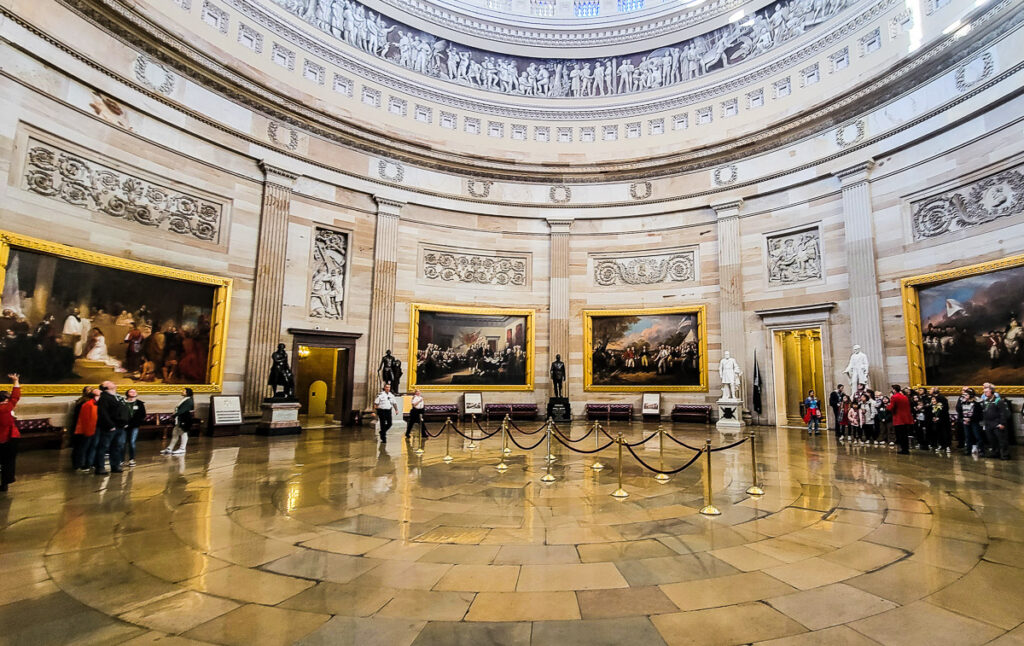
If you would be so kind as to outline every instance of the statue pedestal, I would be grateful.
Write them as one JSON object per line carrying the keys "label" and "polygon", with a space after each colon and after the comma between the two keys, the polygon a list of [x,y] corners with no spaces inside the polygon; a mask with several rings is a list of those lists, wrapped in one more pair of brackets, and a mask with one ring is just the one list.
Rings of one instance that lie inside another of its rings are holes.
{"label": "statue pedestal", "polygon": [[572,416],[571,407],[569,399],[564,397],[553,397],[548,399],[547,410],[547,417],[556,422],[571,422]]}
{"label": "statue pedestal", "polygon": [[716,423],[716,427],[722,434],[732,434],[739,433],[744,425],[742,418],[742,400],[734,398],[722,398],[717,401],[719,415]]}
{"label": "statue pedestal", "polygon": [[261,403],[262,417],[256,429],[256,434],[267,436],[298,434],[302,432],[298,417],[301,404],[296,401],[275,401],[271,400]]}

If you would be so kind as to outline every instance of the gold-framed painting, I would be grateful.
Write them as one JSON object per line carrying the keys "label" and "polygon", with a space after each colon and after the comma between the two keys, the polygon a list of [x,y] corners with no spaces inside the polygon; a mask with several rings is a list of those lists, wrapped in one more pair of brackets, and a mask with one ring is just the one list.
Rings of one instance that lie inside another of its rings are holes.
{"label": "gold-framed painting", "polygon": [[185,385],[196,392],[219,393],[222,387],[232,280],[99,253],[0,230],[0,382],[8,382],[7,374],[19,373],[25,395],[79,394],[84,387],[112,380],[122,393],[132,387],[142,393],[178,393]]}
{"label": "gold-framed painting", "polygon": [[982,383],[992,382],[1002,394],[1024,394],[1024,329],[1021,325],[1021,317],[1024,313],[1024,254],[1002,259],[903,279],[901,284],[910,380],[912,386],[937,386],[945,393],[958,393],[964,385],[979,388]]}
{"label": "gold-framed painting", "polygon": [[534,389],[535,323],[535,310],[525,309],[451,306],[414,303],[411,307],[410,328],[409,389],[440,391],[529,391]]}
{"label": "gold-framed painting", "polygon": [[701,305],[658,308],[606,310],[584,310],[582,314],[584,334],[584,389],[588,391],[626,392],[639,391],[684,392],[707,392],[708,386],[706,307]]}

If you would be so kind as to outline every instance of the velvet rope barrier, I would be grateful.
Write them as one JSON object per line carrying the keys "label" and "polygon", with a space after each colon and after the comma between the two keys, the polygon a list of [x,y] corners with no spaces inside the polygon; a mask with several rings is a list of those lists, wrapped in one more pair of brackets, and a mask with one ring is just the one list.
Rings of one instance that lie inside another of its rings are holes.
{"label": "velvet rope barrier", "polygon": [[[623,446],[632,447],[643,445],[658,435],[657,430],[650,435],[642,440],[634,443],[623,442]],[[600,427],[603,434],[610,439],[614,441],[618,441],[616,437],[611,436],[603,427]]]}
{"label": "velvet rope barrier", "polygon": [[556,434],[552,436],[560,443],[568,449],[576,453],[585,454],[594,454],[604,450],[616,443],[615,440],[611,440],[606,444],[595,449],[591,450],[578,449],[566,443],[559,435]]}
{"label": "velvet rope barrier", "polygon": [[649,465],[634,451],[632,447],[627,444],[623,443],[632,456],[644,467],[653,472],[668,475],[678,474],[690,466],[700,457],[704,450],[698,450],[688,462],[679,468],[671,470],[663,470]]}

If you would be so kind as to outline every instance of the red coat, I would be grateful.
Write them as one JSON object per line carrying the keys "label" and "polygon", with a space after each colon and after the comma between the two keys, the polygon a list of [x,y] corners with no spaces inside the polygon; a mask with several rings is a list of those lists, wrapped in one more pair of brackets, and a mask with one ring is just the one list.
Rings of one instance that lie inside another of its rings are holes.
{"label": "red coat", "polygon": [[92,398],[83,403],[79,411],[75,430],[73,434],[88,437],[94,436],[96,430],[98,413],[96,401]]}
{"label": "red coat", "polygon": [[894,426],[911,425],[915,423],[911,412],[909,399],[901,393],[893,393],[890,397],[890,402],[887,407],[887,410],[891,411],[893,418],[892,422]]}
{"label": "red coat", "polygon": [[8,400],[0,404],[0,443],[5,443],[11,439],[20,437],[20,433],[16,425],[13,412],[20,398],[20,387],[14,387]]}

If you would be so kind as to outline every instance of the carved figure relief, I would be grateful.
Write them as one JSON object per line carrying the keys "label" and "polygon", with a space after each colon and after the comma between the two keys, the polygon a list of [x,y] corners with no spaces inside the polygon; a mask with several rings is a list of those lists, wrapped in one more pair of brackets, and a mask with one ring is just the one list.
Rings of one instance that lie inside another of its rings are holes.
{"label": "carved figure relief", "polygon": [[224,205],[173,189],[137,174],[130,174],[49,144],[30,138],[25,161],[25,189],[34,193],[109,216],[205,241],[218,242]]}
{"label": "carved figure relief", "polygon": [[600,286],[629,285],[646,285],[662,283],[681,283],[696,281],[696,252],[692,249],[688,250],[651,255],[633,256],[619,256],[615,257],[599,256],[594,257],[594,283]]}
{"label": "carved figure relief", "polygon": [[449,42],[374,12],[356,0],[272,0],[276,4],[310,24],[361,51],[420,73],[479,89],[514,95],[565,98],[592,97],[632,93],[661,88],[688,81],[748,60],[805,33],[843,10],[850,0],[782,0],[757,11],[747,20],[733,23],[674,45],[630,55],[577,60],[510,57]]}
{"label": "carved figure relief", "polygon": [[422,255],[423,259],[422,271],[425,278],[447,282],[457,282],[481,285],[492,285],[522,287],[527,285],[530,256],[495,253],[462,253],[440,249],[425,248]]}
{"label": "carved figure relief", "polygon": [[1024,175],[1021,171],[1023,164],[1012,169],[1008,169],[958,188],[912,203],[912,230],[915,239],[924,239],[986,223],[1001,218],[1024,212]]}
{"label": "carved figure relief", "polygon": [[317,227],[314,232],[313,251],[313,272],[309,300],[309,310],[311,318],[344,319],[344,298],[348,245],[348,234],[332,230]]}
{"label": "carved figure relief", "polygon": [[817,280],[823,278],[820,232],[818,226],[808,229],[767,236],[766,241],[767,246],[768,280],[769,284],[782,285]]}

